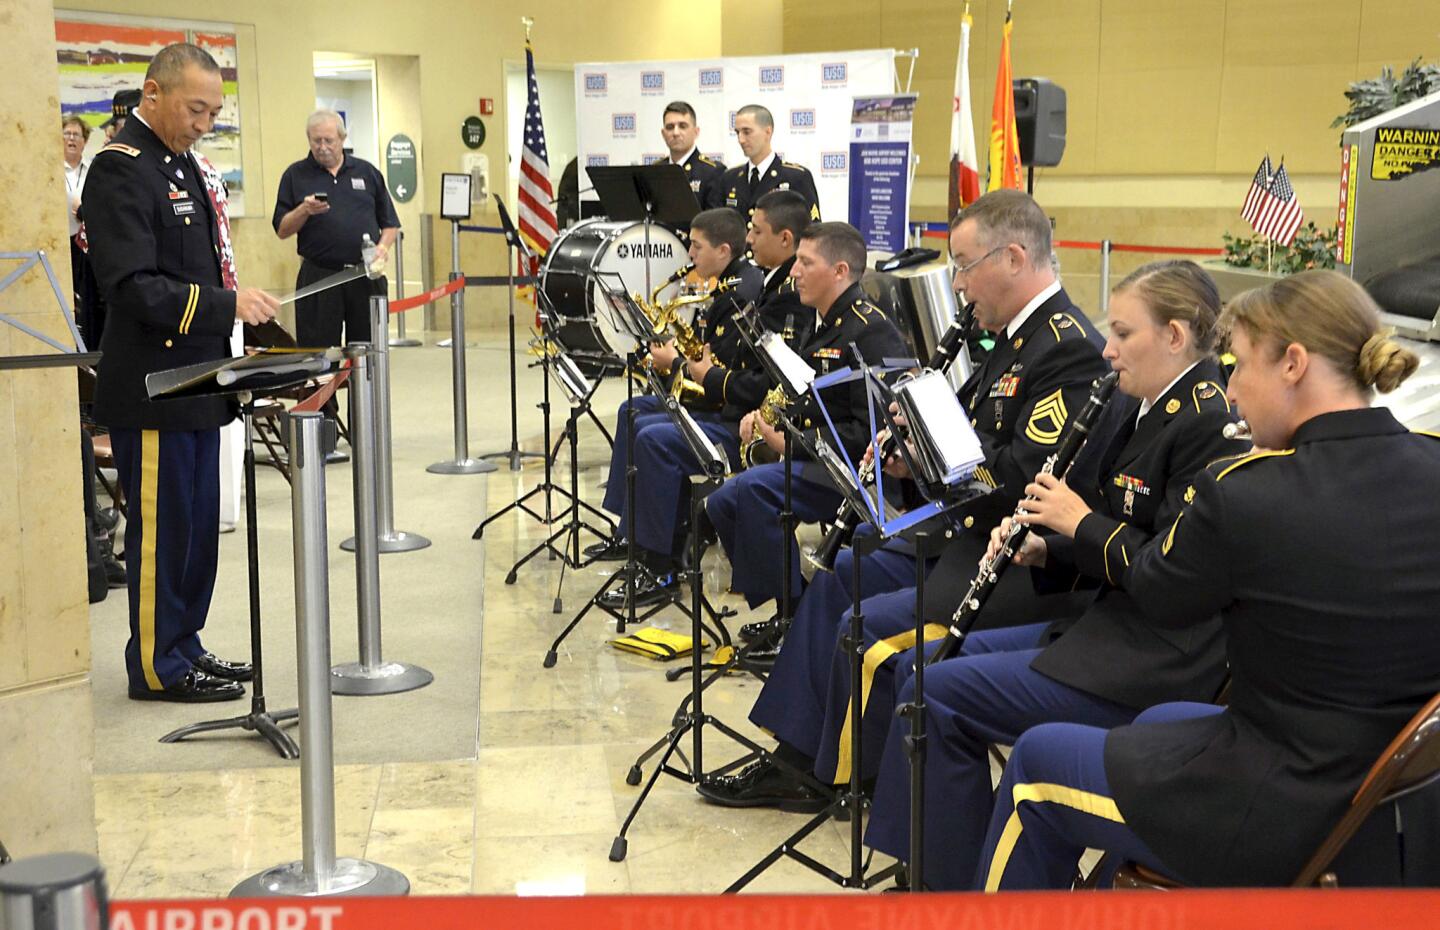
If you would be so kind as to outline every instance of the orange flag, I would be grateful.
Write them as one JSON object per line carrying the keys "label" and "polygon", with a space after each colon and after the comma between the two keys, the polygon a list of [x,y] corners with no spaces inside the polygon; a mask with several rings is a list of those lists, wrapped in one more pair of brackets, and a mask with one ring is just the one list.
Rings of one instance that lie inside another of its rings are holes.
{"label": "orange flag", "polygon": [[1018,133],[1016,125],[1011,64],[1011,46],[1012,20],[1008,10],[1003,30],[1002,45],[992,108],[989,155],[989,175],[987,189],[991,191],[1003,188],[1023,189]]}

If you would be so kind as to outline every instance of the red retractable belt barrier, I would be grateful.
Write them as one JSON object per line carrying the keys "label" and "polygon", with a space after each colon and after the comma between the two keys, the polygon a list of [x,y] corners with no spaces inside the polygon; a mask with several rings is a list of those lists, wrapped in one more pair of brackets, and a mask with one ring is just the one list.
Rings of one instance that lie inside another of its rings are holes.
{"label": "red retractable belt barrier", "polygon": [[1165,892],[946,894],[866,896],[604,896],[577,898],[449,897],[192,901],[112,901],[110,930],[385,930],[402,927],[448,930],[524,927],[528,930],[761,930],[1065,930],[1214,930],[1352,930],[1431,926],[1440,910],[1440,891],[1305,890],[1214,890]]}
{"label": "red retractable belt barrier", "polygon": [[436,301],[457,291],[465,286],[465,278],[461,276],[453,281],[424,293],[415,296],[389,302],[389,312],[393,314],[406,311],[422,305]]}

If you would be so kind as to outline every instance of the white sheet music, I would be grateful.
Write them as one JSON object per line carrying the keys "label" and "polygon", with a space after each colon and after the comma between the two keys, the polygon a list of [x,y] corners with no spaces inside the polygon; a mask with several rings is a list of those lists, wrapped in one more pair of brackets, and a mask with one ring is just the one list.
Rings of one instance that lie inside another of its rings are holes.
{"label": "white sheet music", "polygon": [[897,392],[906,395],[918,421],[912,427],[936,456],[940,474],[935,476],[948,483],[964,476],[984,461],[983,448],[955,394],[944,375],[928,371],[897,386]]}
{"label": "white sheet music", "polygon": [[780,371],[786,382],[787,393],[796,398],[804,393],[815,379],[815,372],[784,340],[779,334],[767,332],[760,337],[759,349],[764,352]]}

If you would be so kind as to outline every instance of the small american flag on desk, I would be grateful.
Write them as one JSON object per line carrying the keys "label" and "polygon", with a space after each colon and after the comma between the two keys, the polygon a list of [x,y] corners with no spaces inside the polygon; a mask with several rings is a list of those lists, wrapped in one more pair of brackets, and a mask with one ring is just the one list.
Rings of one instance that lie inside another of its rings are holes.
{"label": "small american flag on desk", "polygon": [[[557,221],[552,202],[554,196],[549,174],[548,154],[540,105],[532,45],[526,40],[527,107],[525,117],[518,197],[518,230],[527,243],[540,257],[545,254],[557,234]],[[533,275],[538,271],[538,259],[530,267],[521,269],[522,274]]]}
{"label": "small american flag on desk", "polygon": [[1283,164],[1273,171],[1269,157],[1265,155],[1252,181],[1242,209],[1242,215],[1256,232],[1281,245],[1289,245],[1305,218]]}

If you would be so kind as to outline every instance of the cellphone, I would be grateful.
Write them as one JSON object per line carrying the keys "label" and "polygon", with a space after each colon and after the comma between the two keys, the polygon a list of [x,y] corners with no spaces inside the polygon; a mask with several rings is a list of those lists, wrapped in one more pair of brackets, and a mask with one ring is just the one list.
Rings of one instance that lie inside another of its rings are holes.
{"label": "cellphone", "polygon": [[317,201],[322,202],[328,202],[328,193],[320,192],[313,195]]}

